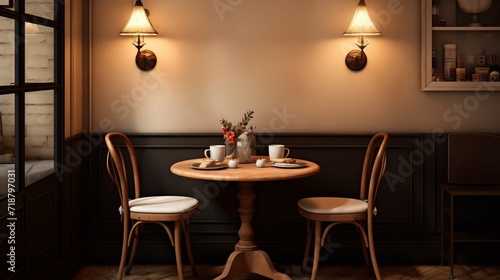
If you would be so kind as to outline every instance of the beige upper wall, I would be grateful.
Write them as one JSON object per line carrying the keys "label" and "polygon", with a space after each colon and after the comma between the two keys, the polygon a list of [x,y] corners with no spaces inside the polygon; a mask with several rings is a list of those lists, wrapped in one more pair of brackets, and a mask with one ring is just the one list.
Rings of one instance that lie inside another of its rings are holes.
{"label": "beige upper wall", "polygon": [[372,17],[383,36],[372,38],[367,50],[368,64],[364,70],[356,73],[346,68],[344,60],[348,51],[355,48],[356,38],[342,36],[353,15],[358,0],[333,1],[329,0],[170,0],[163,1],[143,0],[144,6],[151,11],[150,20],[159,33],[157,37],[146,38],[146,48],[154,51],[159,59],[155,69],[149,72],[141,72],[135,65],[135,49],[131,44],[132,38],[117,35],[130,16],[132,1],[128,0],[91,1],[91,129],[100,131],[119,130],[129,132],[219,132],[219,119],[224,118],[237,122],[245,111],[251,109],[255,111],[254,125],[261,132],[299,132],[360,133],[381,131],[394,132],[429,132],[439,129],[450,132],[500,132],[500,93],[484,93],[478,96],[470,92],[422,92],[420,88],[420,1],[398,0],[368,0],[367,5]]}

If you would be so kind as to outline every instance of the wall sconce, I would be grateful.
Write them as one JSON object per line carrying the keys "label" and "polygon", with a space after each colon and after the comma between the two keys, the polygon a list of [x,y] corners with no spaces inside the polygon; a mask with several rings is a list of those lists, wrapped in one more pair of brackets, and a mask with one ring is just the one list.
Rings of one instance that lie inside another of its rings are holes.
{"label": "wall sconce", "polygon": [[367,62],[367,58],[364,52],[364,48],[369,44],[365,36],[376,36],[381,35],[381,32],[375,27],[370,18],[367,10],[366,5],[364,0],[360,0],[357,7],[353,18],[349,26],[343,35],[350,36],[358,36],[358,40],[356,44],[361,50],[353,50],[348,53],[345,59],[346,66],[353,71],[357,71],[362,70],[366,66]]}
{"label": "wall sconce", "polygon": [[154,68],[157,62],[156,55],[152,51],[148,50],[140,50],[145,44],[144,40],[144,36],[149,36],[158,35],[157,31],[153,27],[148,18],[148,11],[144,9],[143,5],[141,0],[136,0],[135,4],[133,8],[132,13],[127,23],[123,29],[120,33],[120,35],[124,35],[135,36],[132,44],[137,48],[136,65],[142,70],[148,71]]}

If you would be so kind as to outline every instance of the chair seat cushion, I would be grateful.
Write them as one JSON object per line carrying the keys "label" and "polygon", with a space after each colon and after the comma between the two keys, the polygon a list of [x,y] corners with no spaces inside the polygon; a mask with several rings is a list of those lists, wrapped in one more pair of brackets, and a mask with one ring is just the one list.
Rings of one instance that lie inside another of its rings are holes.
{"label": "chair seat cushion", "polygon": [[357,199],[338,197],[313,197],[309,198],[303,198],[298,201],[298,206],[304,210],[312,213],[323,214],[338,214],[359,213],[366,212],[368,207],[367,202]]}
{"label": "chair seat cushion", "polygon": [[[182,196],[152,196],[148,197],[145,197],[129,200],[130,212],[147,213],[167,214],[174,213],[181,213],[189,211],[195,208],[198,204],[198,200],[194,198],[190,197]],[[122,212],[122,207],[120,207],[119,211]]]}

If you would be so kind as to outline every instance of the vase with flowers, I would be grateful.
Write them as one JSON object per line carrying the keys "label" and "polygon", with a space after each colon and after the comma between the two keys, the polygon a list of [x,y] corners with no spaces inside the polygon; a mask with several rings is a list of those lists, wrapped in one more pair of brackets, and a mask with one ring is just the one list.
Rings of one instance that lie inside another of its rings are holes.
{"label": "vase with flowers", "polygon": [[245,163],[251,161],[251,156],[255,147],[255,138],[253,135],[253,126],[248,127],[249,123],[253,117],[253,111],[249,110],[249,111],[245,113],[241,121],[236,124],[233,123],[224,119],[220,119],[221,128],[225,142],[226,146],[226,157],[234,158],[238,159],[240,163]]}

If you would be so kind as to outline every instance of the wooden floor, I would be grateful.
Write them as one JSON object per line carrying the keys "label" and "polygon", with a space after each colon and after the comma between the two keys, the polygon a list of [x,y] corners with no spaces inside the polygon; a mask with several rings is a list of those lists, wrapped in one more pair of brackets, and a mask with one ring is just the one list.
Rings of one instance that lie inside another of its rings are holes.
{"label": "wooden floor", "polygon": [[[413,279],[426,280],[430,279],[435,280],[442,280],[449,279],[450,274],[450,270],[448,266],[417,265],[413,266],[381,266],[380,271],[384,280],[400,280]],[[321,265],[317,280],[331,280],[335,279],[344,280],[351,280],[376,279],[369,276],[365,266],[331,266]],[[127,280],[136,279],[178,279],[175,266],[171,265],[135,265],[132,269],[131,274],[123,278]],[[456,265],[454,269],[455,279],[462,280],[500,280],[500,266],[468,266]],[[89,265],[80,269],[78,273],[71,280],[104,280],[115,279],[116,276],[117,266],[113,265]],[[185,266],[185,272],[186,280],[198,280],[213,279],[221,271],[222,267],[202,265],[197,266],[199,276],[195,277],[192,276],[189,266]],[[309,277],[300,272],[300,267],[296,266],[285,266],[276,268],[286,273],[294,280],[302,280],[309,279]],[[256,280],[268,279],[257,275],[243,275],[235,279],[241,280],[246,279]]]}

